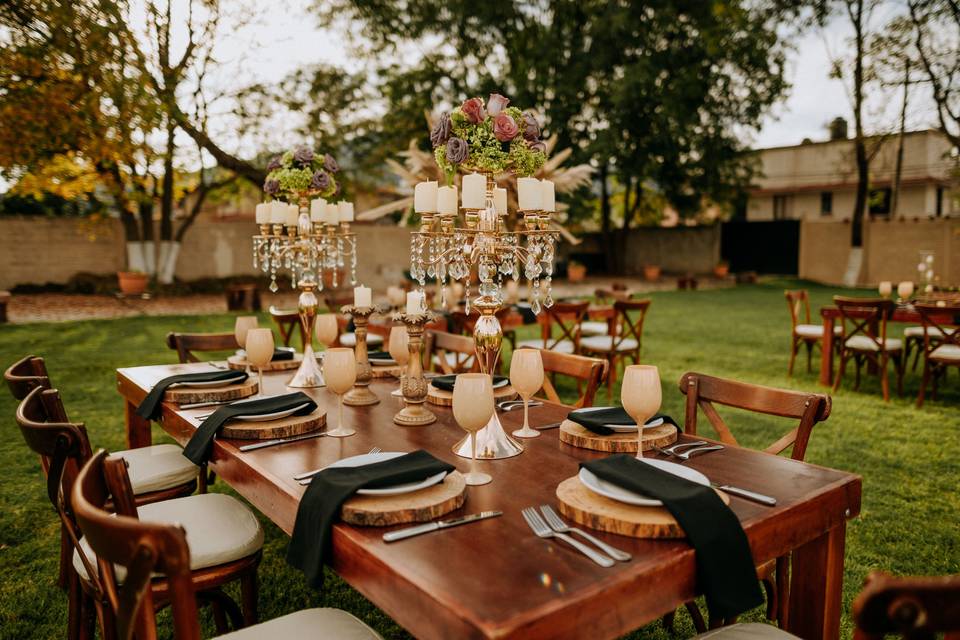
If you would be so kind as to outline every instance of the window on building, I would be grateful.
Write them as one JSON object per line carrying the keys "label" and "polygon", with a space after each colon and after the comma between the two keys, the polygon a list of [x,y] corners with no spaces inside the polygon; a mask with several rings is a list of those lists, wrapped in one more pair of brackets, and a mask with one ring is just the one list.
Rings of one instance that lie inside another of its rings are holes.
{"label": "window on building", "polygon": [[832,215],[833,196],[832,192],[821,192],[820,203],[820,212],[822,216],[828,216]]}
{"label": "window on building", "polygon": [[773,200],[773,218],[776,220],[781,220],[788,219],[789,215],[788,207],[789,203],[789,195],[774,195]]}
{"label": "window on building", "polygon": [[886,216],[890,214],[892,192],[891,188],[871,189],[868,196],[868,209],[870,214],[876,216]]}
{"label": "window on building", "polygon": [[936,194],[935,213],[936,217],[942,217],[943,212],[944,187],[937,187]]}

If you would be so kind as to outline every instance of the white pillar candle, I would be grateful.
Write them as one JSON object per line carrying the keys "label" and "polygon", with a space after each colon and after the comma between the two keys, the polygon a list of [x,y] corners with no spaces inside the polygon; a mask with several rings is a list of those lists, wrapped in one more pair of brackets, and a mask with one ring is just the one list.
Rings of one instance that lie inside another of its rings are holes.
{"label": "white pillar candle", "polygon": [[541,183],[541,192],[542,200],[541,209],[546,212],[556,212],[555,197],[555,186],[553,181],[547,180],[543,180]]}
{"label": "white pillar candle", "polygon": [[417,291],[411,291],[406,294],[406,313],[411,315],[424,313],[425,308],[425,298],[424,293]]}
{"label": "white pillar candle", "polygon": [[370,287],[364,287],[362,285],[354,288],[354,306],[359,307],[372,307],[372,296]]}
{"label": "white pillar candle", "polygon": [[494,190],[494,201],[496,212],[500,215],[507,215],[507,189],[496,187]]}
{"label": "white pillar candle", "polygon": [[453,215],[457,213],[457,190],[456,186],[446,187],[447,186],[438,188],[437,205],[437,211],[441,214]]}
{"label": "white pillar candle", "polygon": [[255,212],[255,220],[257,224],[269,224],[271,217],[271,209],[269,203],[260,203],[256,205]]}
{"label": "white pillar candle", "polygon": [[433,213],[437,212],[438,183],[434,181],[419,182],[415,187],[414,200],[414,208],[416,213]]}
{"label": "white pillar candle", "polygon": [[310,216],[312,222],[320,222],[323,220],[324,210],[327,204],[325,199],[321,198],[317,198],[311,201]]}
{"label": "white pillar candle", "polygon": [[340,201],[338,204],[338,214],[340,222],[354,222],[354,207],[352,202]]}
{"label": "white pillar candle", "polygon": [[322,222],[329,224],[336,225],[339,220],[339,208],[336,203],[328,202],[325,206],[323,211]]}
{"label": "white pillar candle", "polygon": [[879,283],[879,294],[883,297],[889,297],[892,292],[892,283],[889,281],[883,281]]}
{"label": "white pillar candle", "polygon": [[299,206],[292,204],[288,204],[286,210],[284,220],[284,225],[294,227],[298,225],[299,211]]}
{"label": "white pillar candle", "polygon": [[542,202],[542,189],[539,181],[534,178],[521,178],[517,179],[518,189],[519,208],[525,211],[540,210]]}
{"label": "white pillar candle", "polygon": [[914,291],[914,287],[913,282],[907,281],[903,281],[898,284],[897,290],[898,296],[902,299],[907,299],[912,295]]}
{"label": "white pillar candle", "polygon": [[471,173],[463,177],[462,182],[462,206],[466,209],[480,209],[485,206],[486,192],[486,176],[476,173]]}
{"label": "white pillar candle", "polygon": [[285,220],[287,204],[281,201],[275,200],[270,203],[271,216],[270,220],[272,224],[283,224]]}

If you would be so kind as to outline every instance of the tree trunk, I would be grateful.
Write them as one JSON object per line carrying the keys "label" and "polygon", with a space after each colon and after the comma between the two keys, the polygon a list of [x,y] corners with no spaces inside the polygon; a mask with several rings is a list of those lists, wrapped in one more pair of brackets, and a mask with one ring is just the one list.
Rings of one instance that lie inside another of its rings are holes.
{"label": "tree trunk", "polygon": [[857,0],[848,4],[848,11],[854,28],[856,53],[855,60],[853,85],[856,165],[858,178],[853,216],[851,246],[863,247],[863,221],[868,198],[869,180],[869,162],[867,154],[863,124],[864,52],[865,39],[863,19],[864,7],[864,0]]}
{"label": "tree trunk", "polygon": [[892,193],[891,210],[891,218],[898,218],[899,210],[899,200],[901,188],[901,182],[904,151],[904,141],[906,125],[906,118],[908,102],[908,96],[910,77],[910,66],[908,61],[905,66],[903,86],[903,96],[902,107],[900,117],[900,126],[893,187]]}
{"label": "tree trunk", "polygon": [[141,231],[143,258],[143,268],[139,269],[152,276],[156,273],[155,237],[153,223],[153,203],[151,198],[147,200],[139,203],[139,214]]}
{"label": "tree trunk", "polygon": [[[601,165],[599,173],[601,195],[600,202],[601,226],[601,231],[604,247],[612,247],[611,224],[611,210],[608,180],[609,167],[605,161]],[[608,251],[603,251],[604,263],[604,269],[606,273],[610,274],[614,273],[616,266],[614,252]]]}

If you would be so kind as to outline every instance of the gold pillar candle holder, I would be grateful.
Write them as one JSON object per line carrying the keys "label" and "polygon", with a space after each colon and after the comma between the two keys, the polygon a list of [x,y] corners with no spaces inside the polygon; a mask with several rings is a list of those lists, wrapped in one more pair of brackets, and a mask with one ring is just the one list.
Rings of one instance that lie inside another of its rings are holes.
{"label": "gold pillar candle holder", "polygon": [[424,426],[435,422],[437,418],[425,405],[427,394],[427,383],[423,374],[422,357],[422,344],[425,324],[433,320],[435,315],[428,311],[416,314],[398,313],[393,315],[393,319],[403,322],[407,328],[409,357],[405,373],[402,378],[401,385],[405,407],[394,416],[394,423],[401,426]]}
{"label": "gold pillar candle holder", "polygon": [[369,317],[373,314],[383,312],[378,306],[364,307],[357,307],[350,304],[341,308],[343,313],[351,316],[354,322],[356,339],[355,352],[357,367],[357,374],[354,388],[347,392],[344,396],[343,402],[350,406],[366,406],[378,403],[380,399],[368,388],[372,377],[372,368],[369,362],[366,337]]}

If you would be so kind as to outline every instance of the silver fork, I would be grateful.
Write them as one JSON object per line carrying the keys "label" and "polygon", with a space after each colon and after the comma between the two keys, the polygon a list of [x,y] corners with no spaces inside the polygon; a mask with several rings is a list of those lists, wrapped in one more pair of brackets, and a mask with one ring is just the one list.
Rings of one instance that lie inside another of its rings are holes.
{"label": "silver fork", "polygon": [[[313,476],[327,468],[325,467],[298,474],[292,477],[301,484],[309,484],[309,482],[304,482],[311,480]],[[382,449],[378,447],[373,447],[368,453],[368,455],[378,453],[382,451]]]}
{"label": "silver fork", "polygon": [[655,448],[661,453],[675,457],[681,460],[686,461],[698,454],[725,449],[723,445],[710,445],[708,446],[700,446],[680,453],[666,449]]}
{"label": "silver fork", "polygon": [[538,514],[533,507],[529,507],[522,510],[522,515],[533,532],[540,538],[557,538],[566,542],[585,555],[599,565],[606,568],[612,567],[615,563],[611,558],[596,551],[563,533],[555,533]]}
{"label": "silver fork", "polygon": [[612,546],[600,540],[588,533],[578,528],[571,527],[564,522],[550,505],[541,505],[540,510],[547,523],[555,533],[574,533],[596,546],[602,551],[614,559],[622,562],[626,562],[632,559],[631,555]]}
{"label": "silver fork", "polygon": [[705,441],[694,441],[692,442],[683,442],[664,448],[661,452],[667,455],[673,455],[676,450],[687,447],[696,447],[709,444]]}

